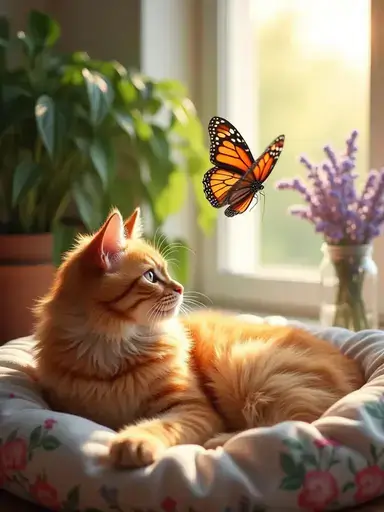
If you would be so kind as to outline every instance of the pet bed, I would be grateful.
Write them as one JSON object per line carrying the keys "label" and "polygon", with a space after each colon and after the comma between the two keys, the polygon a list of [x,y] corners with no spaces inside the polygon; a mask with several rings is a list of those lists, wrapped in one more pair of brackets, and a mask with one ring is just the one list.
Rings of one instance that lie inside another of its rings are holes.
{"label": "pet bed", "polygon": [[[81,449],[95,434],[114,435],[111,430],[82,418],[49,410],[33,377],[33,339],[29,337],[9,342],[0,349],[0,487],[26,499],[56,510],[87,512],[127,511],[144,512],[235,512],[255,512],[261,510],[313,510],[338,509],[366,502],[384,494],[384,333],[380,331],[364,331],[356,334],[343,329],[332,328],[313,332],[335,344],[345,353],[359,360],[365,371],[367,383],[363,388],[343,398],[314,423],[286,422],[270,428],[253,429],[240,434],[228,442],[224,449],[206,450],[196,445],[180,446],[169,449],[163,458],[151,467],[132,471],[95,471]],[[252,317],[250,321],[284,322],[283,320]]]}

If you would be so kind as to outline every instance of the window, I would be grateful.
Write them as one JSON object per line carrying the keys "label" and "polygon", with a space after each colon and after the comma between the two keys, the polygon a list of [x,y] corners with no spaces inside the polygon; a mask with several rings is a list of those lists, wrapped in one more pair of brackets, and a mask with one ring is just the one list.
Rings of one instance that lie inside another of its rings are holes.
{"label": "window", "polygon": [[[203,240],[204,255],[200,288],[218,302],[232,306],[243,303],[255,309],[291,314],[316,315],[318,311],[318,267],[321,257],[321,237],[315,234],[311,225],[287,215],[288,206],[299,202],[297,194],[274,190],[274,183],[282,178],[304,175],[297,158],[304,153],[313,161],[322,160],[322,145],[328,144],[341,149],[353,128],[359,131],[358,171],[363,174],[373,165],[384,162],[384,156],[379,143],[383,117],[372,117],[375,111],[382,112],[379,84],[384,68],[381,55],[380,22],[384,22],[384,6],[379,0],[352,2],[344,0],[227,0],[212,2],[206,0],[203,27],[203,69],[207,71],[202,86],[203,95],[210,97],[202,103],[205,123],[212,115],[221,115],[230,119],[248,142],[255,157],[279,134],[286,133],[285,147],[277,165],[267,182],[265,205],[261,199],[251,213],[228,220],[220,210],[215,236]],[[384,243],[379,239],[376,250],[377,261],[384,253]],[[371,28],[375,37],[371,46]]]}

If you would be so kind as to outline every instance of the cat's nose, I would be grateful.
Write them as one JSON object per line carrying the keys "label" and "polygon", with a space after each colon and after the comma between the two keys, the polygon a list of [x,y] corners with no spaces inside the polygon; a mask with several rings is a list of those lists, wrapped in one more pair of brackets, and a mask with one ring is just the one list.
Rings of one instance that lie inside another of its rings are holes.
{"label": "cat's nose", "polygon": [[181,295],[183,292],[183,286],[178,284],[173,286],[175,287],[173,288],[175,292]]}

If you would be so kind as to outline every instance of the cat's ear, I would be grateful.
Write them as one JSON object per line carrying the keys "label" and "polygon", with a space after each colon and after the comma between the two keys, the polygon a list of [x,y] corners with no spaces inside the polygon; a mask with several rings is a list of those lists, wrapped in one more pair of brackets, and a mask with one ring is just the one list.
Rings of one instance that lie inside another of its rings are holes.
{"label": "cat's ear", "polygon": [[139,207],[137,207],[128,219],[124,223],[124,227],[127,238],[140,238],[142,235],[142,231],[143,231],[142,227],[141,212]]}
{"label": "cat's ear", "polygon": [[111,271],[115,269],[118,261],[123,253],[125,240],[123,220],[120,213],[115,209],[109,216],[105,223],[93,237],[87,249],[87,258],[96,266],[106,271]]}

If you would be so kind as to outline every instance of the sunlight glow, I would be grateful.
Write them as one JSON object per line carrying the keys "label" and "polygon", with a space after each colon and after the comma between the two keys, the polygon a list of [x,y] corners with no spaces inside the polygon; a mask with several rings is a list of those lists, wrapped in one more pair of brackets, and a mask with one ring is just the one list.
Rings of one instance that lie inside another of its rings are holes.
{"label": "sunlight glow", "polygon": [[370,4],[369,0],[353,0],[353,8],[351,8],[352,0],[251,0],[251,12],[252,20],[259,26],[267,23],[280,13],[292,12],[297,22],[296,42],[307,58],[327,57],[331,54],[342,59],[347,66],[354,67],[366,67],[369,62],[369,31]]}

